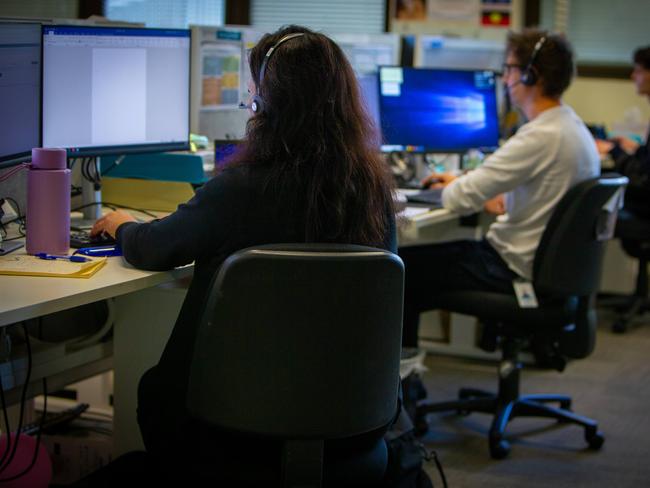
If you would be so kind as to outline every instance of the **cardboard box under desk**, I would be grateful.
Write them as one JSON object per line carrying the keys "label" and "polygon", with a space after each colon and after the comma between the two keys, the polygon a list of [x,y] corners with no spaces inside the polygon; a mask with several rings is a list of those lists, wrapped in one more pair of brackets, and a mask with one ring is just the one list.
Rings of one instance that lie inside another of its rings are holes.
{"label": "cardboard box under desk", "polygon": [[42,441],[47,449],[52,461],[53,475],[52,484],[63,485],[73,483],[108,464],[112,459],[112,435],[81,429],[75,429],[63,434],[42,436]]}

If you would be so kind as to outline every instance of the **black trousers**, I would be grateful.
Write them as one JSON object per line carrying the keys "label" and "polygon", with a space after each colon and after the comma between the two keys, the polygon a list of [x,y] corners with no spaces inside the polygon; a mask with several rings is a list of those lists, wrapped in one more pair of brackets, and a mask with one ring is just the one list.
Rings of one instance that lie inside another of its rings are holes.
{"label": "black trousers", "polygon": [[399,248],[398,252],[405,265],[405,287],[403,333],[402,343],[404,347],[417,347],[420,312],[444,307],[444,303],[440,303],[438,297],[442,292],[461,291],[484,291],[514,294],[512,282],[518,275],[510,269],[494,248],[485,240],[480,241],[462,240],[447,243]]}
{"label": "black trousers", "polygon": [[619,212],[616,224],[615,232],[615,236],[623,239],[627,239],[639,241],[645,241],[650,240],[650,216],[644,215],[624,207]]}

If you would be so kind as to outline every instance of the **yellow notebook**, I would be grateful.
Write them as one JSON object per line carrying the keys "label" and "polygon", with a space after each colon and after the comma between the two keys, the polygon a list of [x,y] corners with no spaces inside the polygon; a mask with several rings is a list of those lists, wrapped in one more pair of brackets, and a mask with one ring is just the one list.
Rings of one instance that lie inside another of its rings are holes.
{"label": "yellow notebook", "polygon": [[102,267],[106,264],[106,257],[88,257],[88,262],[76,263],[61,259],[51,260],[46,260],[38,258],[34,256],[22,254],[9,254],[4,256],[0,256],[0,274],[11,275],[42,276],[78,278],[88,278],[93,275]]}

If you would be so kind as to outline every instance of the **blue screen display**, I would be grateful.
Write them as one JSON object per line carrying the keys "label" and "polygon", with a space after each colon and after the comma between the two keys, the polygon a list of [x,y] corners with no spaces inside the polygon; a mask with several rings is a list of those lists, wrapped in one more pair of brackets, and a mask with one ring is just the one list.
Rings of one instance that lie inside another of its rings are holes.
{"label": "blue screen display", "polygon": [[236,140],[214,140],[215,154],[215,169],[222,170],[226,164],[230,159],[238,150],[239,146],[242,141]]}
{"label": "blue screen display", "polygon": [[495,74],[491,71],[472,71],[386,67],[381,67],[379,79],[381,125],[385,144],[421,146],[427,150],[444,151],[462,151],[473,148],[488,148],[498,146],[499,128],[497,108]]}

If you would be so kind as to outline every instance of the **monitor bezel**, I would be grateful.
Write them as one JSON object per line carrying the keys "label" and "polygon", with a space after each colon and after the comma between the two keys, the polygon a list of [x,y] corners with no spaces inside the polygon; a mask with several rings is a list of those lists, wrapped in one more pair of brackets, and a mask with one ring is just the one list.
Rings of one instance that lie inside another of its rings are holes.
{"label": "monitor bezel", "polygon": [[24,153],[20,153],[13,155],[8,155],[4,157],[0,158],[0,170],[6,169],[15,166],[22,164],[31,160],[31,151]]}
{"label": "monitor bezel", "polygon": [[[41,147],[42,141],[42,55],[42,28],[43,24],[40,22],[35,22],[19,20],[20,21],[14,21],[10,19],[0,18],[0,25],[17,25],[41,26],[41,34],[39,38],[40,50],[40,60],[39,93],[38,128],[37,147]],[[27,162],[31,160],[31,148],[24,151],[4,155],[0,155],[0,170],[6,169]]]}
{"label": "monitor bezel", "polygon": [[188,103],[187,130],[187,140],[168,143],[134,144],[99,146],[65,147],[68,158],[87,157],[149,153],[190,150],[191,100],[191,59],[192,33],[190,29],[170,28],[153,28],[141,26],[106,26],[59,24],[41,24],[41,80],[40,141],[43,145],[44,122],[43,124],[44,100],[44,42],[45,30],[55,28],[69,28],[95,30],[121,30],[128,31],[141,30],[153,32],[186,32],[188,36],[188,63],[187,72],[188,80],[187,99]]}
{"label": "monitor bezel", "polygon": [[441,147],[426,145],[400,144],[389,144],[386,140],[381,144],[384,146],[392,146],[413,147],[422,148],[422,150],[412,150],[407,152],[420,153],[436,153],[463,154],[472,149],[477,149],[483,152],[493,152],[499,147],[500,131],[500,125],[497,96],[497,83],[499,72],[489,69],[474,69],[440,68],[419,67],[390,65],[383,65],[378,67],[377,79],[379,100],[380,128],[383,137],[383,126],[381,122],[383,107],[381,91],[381,70],[385,68],[397,68],[416,71],[443,72],[462,72],[466,73],[489,72],[493,74],[495,80],[494,89],[494,110],[497,120],[497,141],[494,146],[458,147]]}

